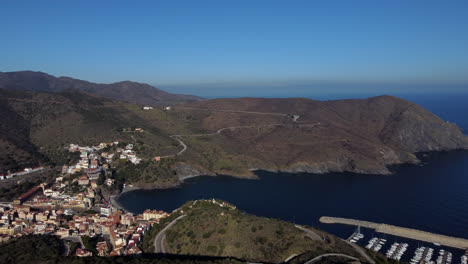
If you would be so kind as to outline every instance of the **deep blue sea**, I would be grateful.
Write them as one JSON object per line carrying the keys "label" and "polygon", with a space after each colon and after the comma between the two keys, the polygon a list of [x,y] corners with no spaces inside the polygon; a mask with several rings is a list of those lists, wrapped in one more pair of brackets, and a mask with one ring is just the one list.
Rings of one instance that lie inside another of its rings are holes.
{"label": "deep blue sea", "polygon": [[[221,177],[198,177],[187,180],[185,184],[179,188],[165,190],[143,191],[136,191],[125,193],[118,202],[131,211],[139,213],[148,208],[171,211],[189,200],[205,198],[219,198],[232,203],[242,210],[255,215],[282,219],[287,221],[319,227],[343,238],[349,237],[354,228],[349,226],[320,224],[318,220],[321,216],[330,216],[343,217],[380,222],[468,239],[468,151],[451,151],[453,152],[430,153],[421,155],[422,165],[405,165],[394,168],[394,174],[386,176],[376,175],[362,175],[347,173],[332,173],[323,175],[311,174],[294,174],[258,172],[260,180],[243,180],[225,176]],[[446,120],[456,123],[468,132],[468,95],[419,94],[399,96],[419,104]],[[424,243],[416,241],[410,241],[411,246],[403,259],[411,258],[415,247]],[[407,241],[404,239],[386,235],[388,241],[382,252],[394,241]],[[362,243],[366,243],[372,236],[385,236],[367,231]],[[450,249],[455,255],[454,263],[459,262],[460,250]],[[347,98],[343,96],[333,96],[313,99],[325,100]]]}

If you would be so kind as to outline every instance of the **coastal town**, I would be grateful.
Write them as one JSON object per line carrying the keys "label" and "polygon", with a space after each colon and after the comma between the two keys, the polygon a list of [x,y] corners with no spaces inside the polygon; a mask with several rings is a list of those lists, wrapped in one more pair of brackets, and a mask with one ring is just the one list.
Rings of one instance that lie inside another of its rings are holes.
{"label": "coastal town", "polygon": [[[121,210],[119,206],[113,204],[110,197],[102,197],[98,194],[101,188],[113,188],[114,180],[110,171],[111,164],[119,160],[124,160],[138,165],[142,159],[137,156],[132,144],[124,144],[117,142],[111,143],[101,143],[92,147],[70,144],[68,151],[80,154],[77,162],[70,165],[63,166],[60,175],[55,178],[55,182],[49,183],[43,183],[33,187],[9,203],[0,203],[0,243],[12,239],[31,234],[50,234],[55,235],[63,239],[67,248],[66,255],[85,256],[114,256],[142,254],[141,246],[145,233],[155,224],[171,214],[162,211],[154,210],[146,210],[140,214],[135,214]],[[83,241],[95,240],[92,249],[89,244]],[[42,170],[41,168],[23,170],[27,172]],[[73,250],[70,245],[75,244]],[[9,174],[10,178],[16,176]]]}

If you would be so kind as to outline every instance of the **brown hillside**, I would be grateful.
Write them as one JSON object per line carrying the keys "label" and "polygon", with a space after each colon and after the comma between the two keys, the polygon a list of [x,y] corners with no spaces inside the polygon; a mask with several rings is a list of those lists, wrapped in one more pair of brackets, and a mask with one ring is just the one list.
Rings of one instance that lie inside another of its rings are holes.
{"label": "brown hillside", "polygon": [[196,96],[175,94],[169,93],[154,87],[147,84],[128,81],[119,82],[108,84],[99,84],[67,77],[56,77],[42,72],[22,71],[17,72],[10,72],[0,73],[0,88],[4,89],[37,91],[48,92],[59,92],[69,90],[76,90],[103,97],[138,104],[151,105],[168,104],[191,101],[201,100],[201,98]]}

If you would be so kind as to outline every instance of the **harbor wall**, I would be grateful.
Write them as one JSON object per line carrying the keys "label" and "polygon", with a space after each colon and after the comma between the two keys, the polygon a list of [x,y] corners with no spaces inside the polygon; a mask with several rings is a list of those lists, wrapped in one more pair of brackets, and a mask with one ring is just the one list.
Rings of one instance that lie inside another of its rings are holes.
{"label": "harbor wall", "polygon": [[346,218],[330,217],[324,216],[320,218],[320,223],[331,224],[342,224],[356,226],[361,226],[366,228],[373,229],[377,232],[418,240],[433,243],[438,243],[445,246],[463,249],[468,249],[468,240],[466,239],[447,236],[414,229],[390,225],[381,223],[377,223]]}

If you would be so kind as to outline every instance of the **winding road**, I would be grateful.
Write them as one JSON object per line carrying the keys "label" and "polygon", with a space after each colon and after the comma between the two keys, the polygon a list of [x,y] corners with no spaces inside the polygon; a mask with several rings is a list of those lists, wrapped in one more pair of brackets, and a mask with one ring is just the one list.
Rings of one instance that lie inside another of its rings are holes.
{"label": "winding road", "polygon": [[[171,135],[170,137],[175,140],[179,142],[179,143],[183,148],[178,153],[169,155],[161,156],[161,159],[171,158],[180,155],[186,151],[188,147],[180,138],[183,137],[197,137],[218,135],[219,134],[226,130],[230,130],[246,128],[270,127],[275,126],[285,126],[290,124],[272,124],[270,125],[261,125],[239,126],[235,126],[222,128],[217,131],[213,133],[198,134],[184,135]],[[251,111],[232,110],[210,109],[206,108],[186,107],[175,107],[181,109],[199,110],[221,112],[230,112],[237,113],[256,114],[266,115],[285,116],[289,116],[292,118],[293,122],[297,122],[301,115],[295,115],[280,113],[259,112]]]}
{"label": "winding road", "polygon": [[[306,262],[308,264],[313,263],[320,260],[321,258],[331,256],[339,256],[344,257],[355,260],[359,260],[356,258],[348,255],[337,253],[327,253],[329,254],[324,254],[316,257],[313,259]],[[368,261],[368,263],[375,264],[375,262],[372,258],[368,256],[364,250],[358,246],[345,240],[342,240],[354,248],[356,251],[358,253]],[[307,233],[307,236],[315,240],[323,240],[323,238],[316,233],[311,230],[298,225],[295,225],[295,227]],[[285,262],[295,257],[292,254]]]}
{"label": "winding road", "polygon": [[311,264],[321,260],[322,258],[329,257],[342,257],[350,259],[355,261],[359,261],[360,260],[356,258],[345,254],[335,253],[327,253],[329,254],[324,254],[316,257],[306,262],[305,264]]}
{"label": "winding road", "polygon": [[[224,131],[230,130],[241,129],[257,128],[266,127],[285,126],[289,126],[293,124],[276,123],[278,124],[260,125],[233,126],[222,128],[213,133],[194,134],[182,135],[171,135],[170,137],[175,140],[178,141],[182,148],[178,153],[169,155],[161,156],[161,159],[171,158],[180,155],[185,152],[188,148],[186,144],[182,141],[181,137],[197,137],[212,136],[220,134]],[[210,109],[206,108],[182,107],[176,107],[180,109],[204,110],[208,111],[227,112],[239,113],[256,114],[268,115],[285,116],[291,116],[293,123],[301,123],[297,121],[300,117],[300,115],[295,115],[280,113],[257,112],[251,111],[229,110]],[[300,124],[297,126],[308,126],[313,127],[321,124],[319,123],[314,123],[312,124]]]}
{"label": "winding road", "polygon": [[344,241],[351,246],[362,256],[371,264],[375,264],[375,261],[370,257],[365,252],[362,248],[355,244],[347,241],[348,240],[342,240]]}
{"label": "winding road", "polygon": [[323,238],[311,230],[298,225],[295,225],[295,227],[305,232],[309,238],[313,239],[314,240],[323,240]]}
{"label": "winding road", "polygon": [[184,217],[185,217],[185,215],[181,215],[175,219],[160,231],[156,236],[154,240],[154,249],[155,249],[154,253],[166,253],[165,245],[164,244],[167,230],[169,230],[176,222]]}
{"label": "winding road", "polygon": [[[186,144],[179,138],[184,137],[197,137],[212,136],[220,134],[224,131],[229,130],[241,129],[252,128],[271,127],[280,126],[289,126],[292,124],[271,124],[267,125],[257,125],[239,126],[235,126],[222,128],[213,133],[198,134],[180,135],[171,135],[170,137],[179,142],[179,144],[184,148],[178,152],[178,153],[159,157],[162,159],[174,157],[179,155],[185,152],[188,148]],[[313,127],[321,124],[319,123],[316,123],[312,124],[301,124],[296,126],[308,126]]]}
{"label": "winding road", "polygon": [[[178,107],[176,108],[182,109],[201,110],[209,111],[224,112],[240,113],[255,114],[271,115],[284,116],[290,116],[290,114],[279,113],[265,112],[248,111],[236,110],[231,110],[215,109],[205,108],[187,107]],[[298,117],[299,119],[299,116]]]}
{"label": "winding road", "polygon": [[187,146],[182,140],[178,138],[180,136],[178,135],[172,135],[171,138],[179,142],[179,144],[184,148],[178,152],[179,153],[163,156],[159,157],[162,159],[171,158],[180,155],[186,151],[188,147]]}

